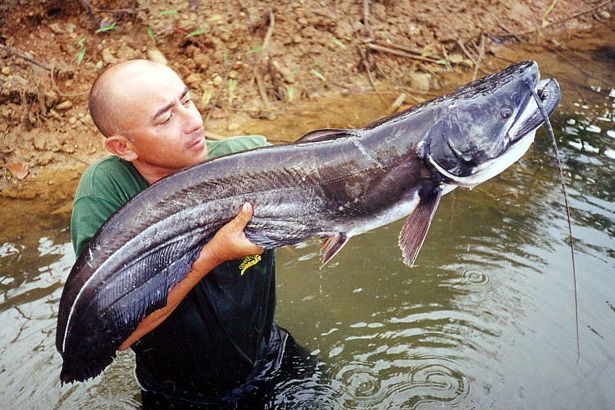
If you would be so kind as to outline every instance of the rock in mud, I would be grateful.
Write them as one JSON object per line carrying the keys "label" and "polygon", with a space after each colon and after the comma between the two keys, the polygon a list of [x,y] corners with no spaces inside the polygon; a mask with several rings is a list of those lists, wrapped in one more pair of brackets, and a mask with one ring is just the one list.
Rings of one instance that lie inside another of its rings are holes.
{"label": "rock in mud", "polygon": [[55,106],[55,109],[59,111],[64,111],[68,110],[73,107],[73,102],[70,100],[65,100]]}
{"label": "rock in mud", "polygon": [[101,56],[103,61],[107,64],[115,64],[116,62],[116,60],[111,51],[107,48],[106,48],[102,50]]}
{"label": "rock in mud", "polygon": [[429,91],[430,89],[431,75],[427,73],[415,72],[411,72],[409,75],[410,82],[410,86],[414,89],[420,91]]}

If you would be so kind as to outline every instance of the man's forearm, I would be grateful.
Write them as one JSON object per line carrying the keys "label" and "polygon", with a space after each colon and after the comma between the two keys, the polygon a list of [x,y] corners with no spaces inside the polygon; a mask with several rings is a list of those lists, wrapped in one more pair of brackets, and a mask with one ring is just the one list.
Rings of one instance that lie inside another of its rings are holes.
{"label": "man's forearm", "polygon": [[242,208],[238,215],[219,230],[211,241],[206,244],[193,264],[190,272],[179,282],[170,289],[167,298],[167,302],[165,306],[151,313],[140,322],[135,330],[120,346],[118,350],[125,350],[138,340],[161,324],[175,309],[198,282],[217,266],[225,261],[242,258],[246,256],[261,253],[263,249],[253,244],[246,238],[243,230],[252,216],[252,206],[247,202]]}

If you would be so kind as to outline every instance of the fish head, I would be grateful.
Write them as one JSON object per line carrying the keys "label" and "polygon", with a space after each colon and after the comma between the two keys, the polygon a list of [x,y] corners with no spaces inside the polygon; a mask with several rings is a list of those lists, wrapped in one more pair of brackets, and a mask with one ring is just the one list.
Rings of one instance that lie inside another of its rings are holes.
{"label": "fish head", "polygon": [[420,144],[419,155],[448,183],[459,186],[472,187],[485,181],[500,173],[523,156],[533,141],[536,129],[545,121],[533,95],[535,92],[548,115],[552,113],[559,102],[560,96],[559,86],[555,80],[550,79],[541,81],[537,62],[527,61],[513,65],[499,72],[475,81],[444,97],[440,101],[441,113],[426,137]]}

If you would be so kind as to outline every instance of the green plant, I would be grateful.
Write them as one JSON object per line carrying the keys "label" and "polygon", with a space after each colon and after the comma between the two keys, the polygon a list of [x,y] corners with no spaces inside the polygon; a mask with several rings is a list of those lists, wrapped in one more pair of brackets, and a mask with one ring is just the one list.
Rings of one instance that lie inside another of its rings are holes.
{"label": "green plant", "polygon": [[321,80],[326,82],[324,75],[317,70],[316,69],[312,69],[311,71],[312,75],[313,75]]}
{"label": "green plant", "polygon": [[202,28],[199,28],[187,34],[186,37],[189,38],[194,36],[198,36],[204,34],[205,32],[206,31]]}
{"label": "green plant", "polygon": [[114,22],[115,23],[105,25],[101,27],[95,31],[96,34],[108,31],[114,30],[116,27],[116,23]]}
{"label": "green plant", "polygon": [[229,97],[228,95],[229,106],[232,102],[233,98],[234,98],[237,87],[237,81],[234,79],[229,79],[228,83],[229,89]]}
{"label": "green plant", "polygon": [[79,51],[77,52],[76,59],[78,65],[80,65],[83,60],[85,56],[86,50],[86,44],[85,46],[86,39],[82,37],[76,43],[79,48]]}
{"label": "green plant", "polygon": [[156,44],[156,37],[151,27],[149,26],[146,28],[146,32],[149,38]]}

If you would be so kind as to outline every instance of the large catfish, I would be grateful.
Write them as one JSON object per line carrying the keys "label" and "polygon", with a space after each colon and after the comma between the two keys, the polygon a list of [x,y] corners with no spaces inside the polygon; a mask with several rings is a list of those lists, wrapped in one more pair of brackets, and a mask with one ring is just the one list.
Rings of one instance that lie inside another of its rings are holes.
{"label": "large catfish", "polygon": [[119,345],[133,332],[140,320],[153,311],[165,305],[169,289],[185,276],[201,248],[221,226],[234,217],[243,202],[253,203],[254,215],[244,232],[251,241],[265,249],[295,244],[315,235],[325,237],[323,264],[331,259],[351,237],[384,225],[408,215],[399,237],[404,263],[412,265],[421,247],[441,197],[456,187],[473,187],[500,173],[524,155],[533,140],[536,129],[545,121],[531,92],[536,92],[547,113],[553,112],[561,96],[556,80],[539,80],[538,64],[530,61],[520,63],[469,84],[452,93],[358,129],[327,129],[311,132],[292,144],[257,149],[210,160],[161,180],[134,197],[102,226],[79,257],[69,275],[61,298],[55,345],[63,357],[62,382],[82,381],[97,375],[112,361]]}

